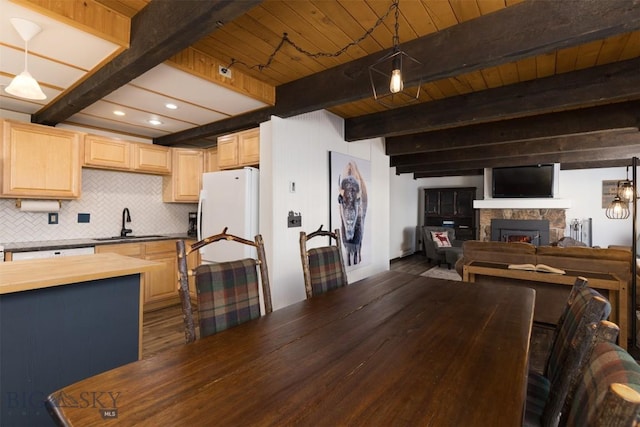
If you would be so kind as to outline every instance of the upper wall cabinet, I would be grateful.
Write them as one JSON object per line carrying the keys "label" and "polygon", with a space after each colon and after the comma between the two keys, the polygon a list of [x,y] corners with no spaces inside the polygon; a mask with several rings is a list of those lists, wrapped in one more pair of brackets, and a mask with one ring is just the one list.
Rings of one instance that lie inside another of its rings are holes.
{"label": "upper wall cabinet", "polygon": [[85,145],[84,160],[83,166],[121,170],[129,170],[131,167],[131,148],[128,142],[92,135],[86,135],[84,145]]}
{"label": "upper wall cabinet", "polygon": [[215,147],[204,150],[204,172],[214,172],[220,170],[218,162],[218,147]]}
{"label": "upper wall cabinet", "polygon": [[171,154],[169,148],[150,144],[130,142],[94,135],[86,135],[85,140],[85,149],[84,162],[83,166],[87,167],[114,170],[121,170],[154,174],[167,175],[171,173]]}
{"label": "upper wall cabinet", "polygon": [[133,152],[132,167],[134,171],[167,175],[171,173],[172,169],[172,157],[171,150],[167,147],[151,144],[135,143],[132,144]]}
{"label": "upper wall cabinet", "polygon": [[219,169],[232,169],[247,166],[255,166],[259,164],[260,159],[259,155],[260,149],[260,129],[256,128],[223,136],[218,138],[217,144],[218,150],[218,163]]}
{"label": "upper wall cabinet", "polygon": [[172,175],[163,177],[163,202],[170,202],[193,203],[198,203],[204,167],[204,157],[203,150],[172,148]]}
{"label": "upper wall cabinet", "polygon": [[81,168],[83,147],[81,143],[84,134],[52,127],[8,120],[0,120],[2,128],[2,139],[0,143],[2,147],[2,197],[58,199],[72,199],[79,198],[81,193]]}

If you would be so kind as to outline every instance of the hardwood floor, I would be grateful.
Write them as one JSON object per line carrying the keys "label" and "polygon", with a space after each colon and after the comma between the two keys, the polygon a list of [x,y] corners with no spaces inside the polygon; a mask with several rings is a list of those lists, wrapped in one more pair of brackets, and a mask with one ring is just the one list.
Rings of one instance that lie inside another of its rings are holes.
{"label": "hardwood floor", "polygon": [[[184,328],[180,304],[170,307],[146,313],[143,318],[143,359],[174,346],[185,345]],[[533,329],[530,347],[530,365],[531,369],[539,372],[543,371],[545,362],[550,349],[553,329],[543,325],[535,324]],[[433,266],[421,252],[405,257],[390,261],[390,269],[418,275]]]}
{"label": "hardwood floor", "polygon": [[144,313],[143,320],[143,358],[149,357],[157,353],[173,346],[185,344],[184,325],[182,315],[181,305],[177,304],[166,308]]}

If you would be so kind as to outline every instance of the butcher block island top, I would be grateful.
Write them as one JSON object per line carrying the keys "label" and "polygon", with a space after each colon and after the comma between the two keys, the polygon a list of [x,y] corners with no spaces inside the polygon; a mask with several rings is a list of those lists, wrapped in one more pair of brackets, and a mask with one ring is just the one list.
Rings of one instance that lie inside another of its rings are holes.
{"label": "butcher block island top", "polygon": [[152,270],[162,268],[162,264],[156,262],[139,259],[111,253],[96,254],[60,257],[43,259],[23,260],[0,263],[0,295],[18,292],[45,288],[69,284],[148,272]]}

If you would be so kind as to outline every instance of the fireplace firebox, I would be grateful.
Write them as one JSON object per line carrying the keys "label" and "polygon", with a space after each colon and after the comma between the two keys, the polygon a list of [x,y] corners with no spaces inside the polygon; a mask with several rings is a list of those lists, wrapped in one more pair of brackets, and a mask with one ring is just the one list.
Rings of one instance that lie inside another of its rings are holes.
{"label": "fireplace firebox", "polygon": [[503,219],[491,219],[491,241],[518,242],[523,242],[530,243],[536,246],[549,245],[549,220],[525,220]]}

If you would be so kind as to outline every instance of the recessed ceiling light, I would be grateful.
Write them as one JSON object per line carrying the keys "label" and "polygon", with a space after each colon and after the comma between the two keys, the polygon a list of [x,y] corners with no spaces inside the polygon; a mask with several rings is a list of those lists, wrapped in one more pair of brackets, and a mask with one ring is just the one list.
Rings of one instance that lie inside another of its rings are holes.
{"label": "recessed ceiling light", "polygon": [[167,109],[175,110],[178,109],[178,106],[172,103],[169,103],[165,104],[165,106]]}
{"label": "recessed ceiling light", "polygon": [[149,119],[148,122],[153,125],[160,125],[164,123],[158,119]]}
{"label": "recessed ceiling light", "polygon": [[125,116],[125,112],[119,110],[115,110],[114,112],[113,110],[113,114],[117,116]]}

